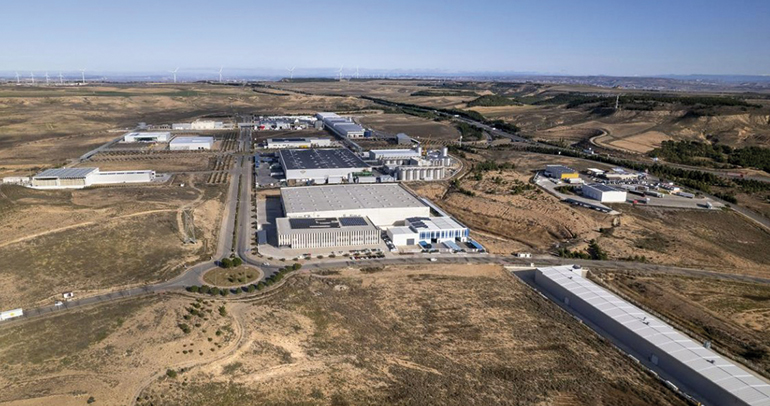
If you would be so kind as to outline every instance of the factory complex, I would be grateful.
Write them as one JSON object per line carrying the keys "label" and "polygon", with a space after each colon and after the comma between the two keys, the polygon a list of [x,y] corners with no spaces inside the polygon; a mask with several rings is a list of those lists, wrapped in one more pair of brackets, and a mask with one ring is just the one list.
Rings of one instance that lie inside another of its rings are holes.
{"label": "factory complex", "polygon": [[363,138],[365,132],[363,127],[353,122],[351,119],[342,117],[335,113],[327,112],[321,112],[316,114],[316,118],[322,121],[325,127],[327,128],[335,134],[343,138],[355,139],[356,138]]}
{"label": "factory complex", "polygon": [[583,196],[605,203],[625,202],[627,198],[627,193],[625,190],[617,189],[609,185],[598,183],[593,183],[582,186],[582,192]]}
{"label": "factory complex", "polygon": [[390,183],[386,184],[355,184],[281,188],[282,207],[285,217],[277,218],[276,223],[279,246],[291,248],[317,248],[379,244],[383,230],[395,246],[420,246],[424,249],[432,248],[432,244],[442,244],[453,252],[468,249],[475,251],[484,249],[476,243],[469,240],[469,229],[441,211],[434,215],[430,203],[414,195],[400,184]]}
{"label": "factory complex", "polygon": [[230,123],[226,123],[222,121],[208,120],[199,119],[194,121],[190,123],[174,123],[170,126],[172,130],[229,130],[235,127]]}
{"label": "factory complex", "polygon": [[313,148],[325,148],[332,147],[332,141],[328,138],[320,138],[315,137],[311,138],[271,138],[266,140],[264,145],[266,149],[290,149]]}
{"label": "factory complex", "polygon": [[186,137],[176,137],[169,142],[169,150],[176,151],[212,150],[214,142],[213,137],[205,136],[190,137],[184,136]]}
{"label": "factory complex", "polygon": [[370,167],[356,154],[345,148],[337,149],[287,149],[278,151],[278,157],[287,181],[293,181],[312,182],[317,184],[332,183],[341,183],[343,179],[347,180],[352,174],[368,171]]}
{"label": "factory complex", "polygon": [[143,142],[151,143],[168,142],[171,138],[171,132],[132,132],[124,135],[122,142],[128,143]]}
{"label": "factory complex", "polygon": [[770,384],[745,368],[738,365],[710,349],[710,342],[699,343],[681,333],[668,324],[615,295],[584,277],[584,271],[571,266],[546,267],[535,270],[535,283],[550,295],[553,300],[562,305],[639,362],[657,373],[673,388],[695,398],[694,404],[705,400],[710,405],[770,405]]}
{"label": "factory complex", "polygon": [[151,170],[113,171],[101,172],[98,168],[92,167],[85,167],[81,168],[68,168],[48,169],[43,171],[32,177],[29,187],[37,189],[79,189],[95,185],[100,185],[130,183],[141,183],[152,182],[155,178],[155,172]]}

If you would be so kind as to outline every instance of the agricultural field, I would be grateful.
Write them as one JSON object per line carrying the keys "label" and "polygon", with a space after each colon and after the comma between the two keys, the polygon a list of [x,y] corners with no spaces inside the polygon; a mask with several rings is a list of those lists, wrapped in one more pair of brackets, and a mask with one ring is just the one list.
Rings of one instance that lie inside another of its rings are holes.
{"label": "agricultural field", "polygon": [[770,377],[770,293],[770,286],[763,284],[757,284],[716,279],[676,276],[636,274],[632,272],[604,272],[599,275],[601,280],[615,290],[672,321],[693,336],[703,341],[710,340],[717,351],[724,352],[755,370],[766,377]]}
{"label": "agricultural field", "polygon": [[380,114],[378,115],[369,115],[359,118],[360,123],[367,127],[393,135],[400,133],[405,133],[411,137],[417,139],[425,146],[443,145],[455,143],[460,138],[460,133],[451,121],[436,121],[405,114]]}

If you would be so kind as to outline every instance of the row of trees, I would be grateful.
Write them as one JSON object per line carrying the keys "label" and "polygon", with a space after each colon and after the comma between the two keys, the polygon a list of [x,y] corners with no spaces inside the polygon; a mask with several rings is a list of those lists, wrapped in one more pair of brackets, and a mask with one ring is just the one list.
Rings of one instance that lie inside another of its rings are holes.
{"label": "row of trees", "polygon": [[242,259],[238,257],[232,257],[230,258],[223,258],[220,262],[220,266],[225,269],[230,268],[234,268],[242,265],[243,263]]}
{"label": "row of trees", "polygon": [[649,152],[648,156],[662,158],[669,162],[701,166],[705,164],[715,167],[714,163],[736,165],[744,167],[751,167],[770,172],[770,148],[752,146],[735,149],[726,145],[705,143],[694,141],[663,141],[661,146]]}

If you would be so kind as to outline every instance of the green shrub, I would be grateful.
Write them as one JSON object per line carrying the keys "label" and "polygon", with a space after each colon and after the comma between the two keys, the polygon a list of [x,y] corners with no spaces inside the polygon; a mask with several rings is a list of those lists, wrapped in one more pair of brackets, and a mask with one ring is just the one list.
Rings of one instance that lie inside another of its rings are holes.
{"label": "green shrub", "polygon": [[301,269],[302,265],[299,263],[294,263],[292,266],[293,270],[297,270]]}
{"label": "green shrub", "polygon": [[237,257],[233,258],[231,262],[232,262],[232,266],[235,267],[241,266],[243,262],[241,258]]}
{"label": "green shrub", "polygon": [[220,262],[222,268],[226,268],[224,269],[231,268],[233,265],[233,263],[231,259],[227,258],[223,258]]}
{"label": "green shrub", "polygon": [[171,369],[167,369],[166,374],[168,377],[173,379],[177,377],[177,373],[175,370]]}

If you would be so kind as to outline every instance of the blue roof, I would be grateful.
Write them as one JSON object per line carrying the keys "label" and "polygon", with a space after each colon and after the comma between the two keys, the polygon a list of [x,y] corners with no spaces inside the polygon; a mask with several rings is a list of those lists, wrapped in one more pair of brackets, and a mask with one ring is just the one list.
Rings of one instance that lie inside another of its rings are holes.
{"label": "blue roof", "polygon": [[446,247],[456,251],[462,251],[462,248],[457,244],[453,241],[449,240],[445,241],[443,243]]}
{"label": "blue roof", "polygon": [[473,240],[468,240],[468,243],[474,247],[475,248],[482,251],[484,250],[483,246],[480,245],[480,244]]}

